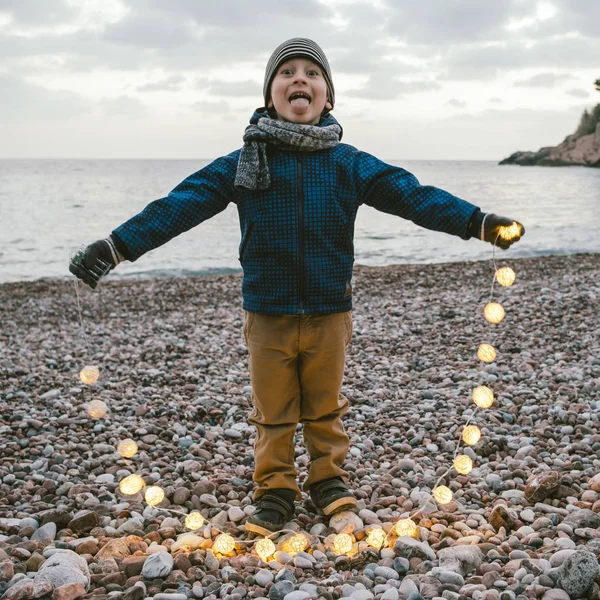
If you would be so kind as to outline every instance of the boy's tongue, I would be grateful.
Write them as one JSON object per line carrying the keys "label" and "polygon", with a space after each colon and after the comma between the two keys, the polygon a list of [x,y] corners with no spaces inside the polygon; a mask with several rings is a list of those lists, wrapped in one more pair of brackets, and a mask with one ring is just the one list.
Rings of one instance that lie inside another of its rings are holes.
{"label": "boy's tongue", "polygon": [[304,111],[308,108],[309,104],[309,100],[307,98],[301,97],[299,98],[295,98],[290,101],[291,106],[297,111]]}

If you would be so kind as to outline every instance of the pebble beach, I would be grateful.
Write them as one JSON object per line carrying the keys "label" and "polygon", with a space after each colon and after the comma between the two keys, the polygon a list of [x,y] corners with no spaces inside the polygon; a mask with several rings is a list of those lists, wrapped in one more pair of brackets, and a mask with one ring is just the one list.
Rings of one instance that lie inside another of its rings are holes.
{"label": "pebble beach", "polygon": [[[510,252],[497,254],[498,266],[511,266],[518,276],[513,287],[494,286],[492,298],[506,309],[506,319],[493,326],[482,317],[494,277],[493,261],[355,268],[353,330],[342,393],[351,401],[344,423],[352,443],[345,467],[358,502],[358,514],[345,512],[328,519],[318,515],[305,492],[287,532],[273,538],[278,550],[265,562],[258,555],[242,524],[252,510],[254,428],[247,426],[251,392],[242,327],[241,276],[124,280],[109,276],[94,292],[67,279],[0,284],[0,596],[9,600],[90,598],[122,600],[250,599],[455,600],[599,600],[600,589],[600,253],[510,259]],[[165,490],[166,498],[155,508],[144,502],[143,492],[125,497],[118,482],[133,472]],[[477,411],[470,394],[480,384],[494,390],[494,406]],[[475,465],[469,475],[459,475],[450,467],[459,446]],[[236,538],[235,550],[225,555],[213,551],[214,538],[223,531]],[[309,460],[298,428],[295,463],[302,483]],[[347,555],[338,555],[331,544],[335,533],[350,533],[354,545]],[[481,428],[481,441],[465,448],[460,435],[467,421]],[[453,501],[443,505],[431,502],[432,488],[441,483],[453,490]],[[101,375],[95,386],[81,384],[78,373],[86,365],[98,365]],[[416,537],[396,536],[394,524],[410,516],[418,526]],[[185,514],[199,510],[207,524],[192,533],[184,527]],[[389,535],[379,551],[366,543],[369,530],[380,527]],[[480,343],[493,344],[498,358],[486,365],[475,355]],[[139,453],[126,460],[115,446],[126,437],[136,441]],[[91,400],[103,400],[109,409],[103,418],[92,419],[85,410]],[[307,548],[295,553],[286,544],[295,531],[306,534]]]}

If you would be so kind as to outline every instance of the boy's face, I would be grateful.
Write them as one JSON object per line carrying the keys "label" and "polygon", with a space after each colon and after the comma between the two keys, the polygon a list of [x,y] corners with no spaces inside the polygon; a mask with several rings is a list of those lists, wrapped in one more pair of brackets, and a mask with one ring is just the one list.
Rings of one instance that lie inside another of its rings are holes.
{"label": "boy's face", "polygon": [[[274,107],[278,120],[302,124],[314,125],[318,124],[322,112],[325,107],[329,110],[333,107],[327,99],[327,87],[321,67],[309,59],[303,58],[293,58],[279,65],[271,84],[268,108]],[[300,92],[304,93],[309,98],[296,96]]]}

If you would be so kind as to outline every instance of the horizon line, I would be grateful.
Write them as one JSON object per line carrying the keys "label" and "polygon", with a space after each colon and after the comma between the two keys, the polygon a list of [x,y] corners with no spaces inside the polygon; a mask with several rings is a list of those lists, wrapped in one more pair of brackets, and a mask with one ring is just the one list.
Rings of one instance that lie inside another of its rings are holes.
{"label": "horizon line", "polygon": [[[69,160],[73,161],[96,160],[106,161],[113,160],[141,160],[180,161],[214,161],[221,156],[217,156],[212,158],[204,158],[190,157],[186,158],[136,157],[75,157],[4,157],[0,156],[0,160]],[[382,161],[450,161],[488,162],[498,161],[503,159],[491,158],[487,159],[475,158],[381,158]]]}

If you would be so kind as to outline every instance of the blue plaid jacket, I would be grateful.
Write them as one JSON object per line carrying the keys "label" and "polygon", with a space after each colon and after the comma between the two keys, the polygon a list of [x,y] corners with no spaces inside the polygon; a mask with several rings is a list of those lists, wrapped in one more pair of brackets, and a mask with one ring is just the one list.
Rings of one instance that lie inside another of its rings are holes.
{"label": "blue plaid jacket", "polygon": [[[269,144],[268,158],[272,181],[271,189],[254,191],[234,188],[234,182],[240,150],[217,159],[182,182],[164,198],[152,202],[141,212],[112,232],[127,259],[134,261],[144,254],[224,210],[231,201],[237,205],[241,231],[239,257],[243,270],[243,308],[248,311],[269,314],[326,314],[351,310],[354,224],[358,209],[364,203],[386,213],[410,220],[420,226],[468,239],[467,226],[477,207],[435,187],[421,186],[415,176],[403,169],[386,163],[349,145],[341,143],[330,149],[307,153],[283,151]],[[319,125],[324,126],[337,122],[329,115]]]}

